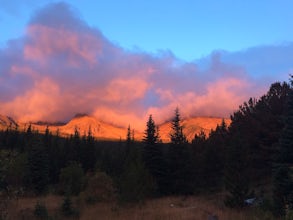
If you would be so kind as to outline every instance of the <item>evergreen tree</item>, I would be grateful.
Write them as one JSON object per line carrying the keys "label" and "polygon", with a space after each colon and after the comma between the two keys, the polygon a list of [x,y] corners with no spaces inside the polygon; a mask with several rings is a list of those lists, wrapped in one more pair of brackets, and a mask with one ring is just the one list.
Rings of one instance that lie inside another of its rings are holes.
{"label": "evergreen tree", "polygon": [[148,120],[147,123],[147,127],[145,131],[145,135],[143,141],[144,141],[143,158],[145,166],[153,177],[157,185],[157,189],[159,194],[164,194],[166,191],[166,181],[167,169],[162,150],[160,148],[158,141],[159,134],[154,121],[152,117],[152,115],[150,115]]}
{"label": "evergreen tree", "polygon": [[37,194],[39,194],[45,192],[49,183],[49,166],[48,153],[43,145],[41,141],[38,137],[35,137],[28,155],[28,162],[30,178],[31,183],[34,190]]}
{"label": "evergreen tree", "polygon": [[285,210],[287,206],[291,211],[293,208],[293,183],[291,171],[292,166],[293,162],[293,76],[291,76],[291,88],[288,99],[287,106],[285,118],[285,125],[280,137],[279,142],[279,149],[276,162],[273,179],[273,189],[274,211],[275,216],[282,216],[286,214]]}
{"label": "evergreen tree", "polygon": [[120,196],[120,200],[123,202],[135,202],[142,201],[146,198],[152,195],[154,191],[154,184],[153,179],[148,171],[144,166],[142,160],[139,155],[136,155],[136,157],[128,157],[128,160],[126,162],[123,173],[122,172],[118,186]]}
{"label": "evergreen tree", "polygon": [[247,152],[251,167],[249,178],[254,181],[261,181],[265,178],[270,177],[272,173],[273,157],[276,153],[279,137],[284,125],[282,118],[286,111],[286,105],[290,91],[290,86],[286,83],[273,83],[268,92],[259,99],[250,98],[249,101],[240,106],[238,111],[234,112],[231,118],[231,123],[228,130],[228,137],[227,135],[228,142],[236,136],[246,141]]}
{"label": "evergreen tree", "polygon": [[63,202],[61,206],[61,210],[63,215],[67,217],[72,216],[76,216],[77,218],[79,214],[78,210],[77,210],[73,207],[72,200],[70,196],[71,195],[66,195],[64,198]]}
{"label": "evergreen tree", "polygon": [[221,188],[223,183],[223,176],[225,156],[227,141],[226,142],[227,136],[227,127],[224,119],[221,124],[222,125],[217,125],[216,129],[211,131],[209,137],[206,142],[202,151],[202,159],[201,166],[197,169],[201,169],[201,179],[200,177],[201,186],[208,190],[217,190]]}
{"label": "evergreen tree", "polygon": [[169,179],[170,187],[169,189],[171,194],[188,194],[192,192],[191,179],[192,175],[191,166],[190,154],[187,147],[187,140],[183,132],[183,128],[181,125],[181,120],[179,110],[180,109],[176,108],[175,113],[171,126],[172,130],[170,134],[171,141],[169,149]]}
{"label": "evergreen tree", "polygon": [[179,110],[179,108],[176,108],[175,111],[175,115],[172,121],[171,125],[172,131],[170,135],[172,145],[177,145],[179,146],[187,143],[187,140],[184,134],[183,133],[183,127],[181,125],[181,120]]}
{"label": "evergreen tree", "polygon": [[126,141],[126,145],[130,145],[133,141],[132,142],[132,137],[130,125],[129,124],[127,131]]}
{"label": "evergreen tree", "polygon": [[96,160],[95,141],[94,137],[92,136],[92,132],[90,127],[87,136],[83,138],[83,142],[81,150],[81,157],[83,168],[85,171],[86,173],[88,170],[93,171],[95,166]]}
{"label": "evergreen tree", "polygon": [[126,144],[124,165],[122,173],[119,178],[118,187],[120,196],[120,200],[124,202],[135,202],[143,200],[147,197],[152,195],[154,191],[154,182],[152,177],[149,172],[146,168],[143,162],[141,148],[138,148],[137,144],[131,140],[131,130],[129,125],[128,130]]}
{"label": "evergreen tree", "polygon": [[67,143],[69,148],[67,154],[68,160],[71,161],[81,162],[81,144],[81,140],[80,133],[77,127],[75,127],[75,131],[73,137],[72,134],[69,140],[69,143]]}
{"label": "evergreen tree", "polygon": [[284,216],[286,213],[286,209],[287,205],[290,210],[292,210],[292,189],[293,191],[292,179],[289,168],[288,166],[279,164],[276,168],[273,178],[273,212],[275,216]]}
{"label": "evergreen tree", "polygon": [[200,132],[201,133],[195,134],[195,135],[192,141],[192,144],[198,146],[196,147],[203,145],[205,142],[207,138],[205,133],[202,129]]}
{"label": "evergreen tree", "polygon": [[227,154],[226,164],[224,176],[225,188],[229,193],[226,197],[225,204],[230,207],[240,208],[244,207],[245,203],[245,199],[249,198],[252,194],[250,190],[249,183],[249,175],[248,173],[249,161],[247,157],[246,147],[243,140],[239,137],[235,137],[235,141],[231,143],[228,149]]}
{"label": "evergreen tree", "polygon": [[293,164],[293,76],[291,76],[291,88],[288,99],[286,112],[287,112],[284,119],[285,125],[280,137],[279,142],[279,150],[280,154],[278,160],[279,162],[289,164]]}
{"label": "evergreen tree", "polygon": [[158,135],[156,131],[156,126],[154,121],[152,117],[152,115],[150,115],[147,123],[147,127],[145,131],[144,139],[143,140],[146,144],[150,145],[154,145],[157,144],[158,139]]}

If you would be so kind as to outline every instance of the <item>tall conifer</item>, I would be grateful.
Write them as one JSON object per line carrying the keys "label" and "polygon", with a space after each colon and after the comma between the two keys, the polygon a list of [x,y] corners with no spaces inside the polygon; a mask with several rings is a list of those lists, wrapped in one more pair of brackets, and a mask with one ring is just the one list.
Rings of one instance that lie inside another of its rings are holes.
{"label": "tall conifer", "polygon": [[190,179],[192,175],[191,169],[191,165],[190,154],[187,147],[187,140],[183,132],[183,128],[181,125],[181,120],[179,110],[177,107],[175,110],[175,115],[172,121],[171,126],[172,132],[171,130],[170,137],[171,141],[169,149],[169,171],[170,193],[175,194],[187,194],[191,193],[191,181]]}
{"label": "tall conifer", "polygon": [[145,131],[145,135],[143,141],[144,141],[143,158],[145,167],[149,170],[150,173],[153,177],[157,185],[157,190],[159,194],[164,194],[166,190],[166,179],[167,169],[166,165],[161,148],[158,144],[158,139],[159,135],[158,130],[151,114],[147,122],[147,126]]}
{"label": "tall conifer", "polygon": [[37,194],[43,193],[46,190],[49,183],[49,164],[48,153],[39,138],[35,138],[33,141],[31,148],[28,155],[28,162],[30,175],[30,179],[33,188]]}
{"label": "tall conifer", "polygon": [[279,216],[286,215],[286,207],[292,210],[293,208],[293,180],[292,176],[293,156],[293,77],[292,75],[290,80],[291,86],[288,99],[286,112],[284,120],[285,125],[280,137],[279,142],[279,150],[274,171],[273,184],[274,215]]}

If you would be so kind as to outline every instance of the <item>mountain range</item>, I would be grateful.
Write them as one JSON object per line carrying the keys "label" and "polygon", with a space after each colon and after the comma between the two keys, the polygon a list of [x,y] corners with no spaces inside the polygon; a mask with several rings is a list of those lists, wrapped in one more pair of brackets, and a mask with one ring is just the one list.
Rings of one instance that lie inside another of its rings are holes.
{"label": "mountain range", "polygon": [[[99,120],[92,116],[86,115],[77,115],[73,118],[67,123],[52,123],[44,122],[30,123],[32,122],[25,123],[16,121],[12,118],[7,116],[0,115],[0,129],[3,130],[9,128],[13,129],[17,128],[21,131],[25,131],[30,124],[33,130],[36,130],[41,133],[44,133],[48,125],[50,131],[54,134],[58,133],[62,136],[69,136],[74,133],[76,129],[79,131],[80,135],[86,135],[90,129],[92,134],[96,139],[105,140],[126,140],[127,128],[123,127],[119,127]],[[188,141],[191,141],[195,135],[202,131],[207,135],[210,133],[211,129],[215,129],[217,125],[221,124],[223,119],[215,117],[194,117],[181,120],[181,124],[183,127],[183,131],[186,136]],[[171,122],[166,122],[159,125],[159,129],[160,139],[164,142],[170,142]],[[133,130],[134,139],[138,141],[142,140],[144,135],[144,131],[137,130]],[[224,119],[227,125],[229,125],[231,121],[230,119]]]}

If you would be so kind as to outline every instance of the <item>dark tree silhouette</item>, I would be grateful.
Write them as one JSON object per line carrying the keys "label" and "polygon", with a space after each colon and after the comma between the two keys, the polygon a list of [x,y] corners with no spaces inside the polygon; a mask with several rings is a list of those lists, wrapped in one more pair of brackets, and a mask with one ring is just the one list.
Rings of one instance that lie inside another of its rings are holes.
{"label": "dark tree silhouette", "polygon": [[37,138],[33,140],[31,148],[28,155],[28,160],[29,172],[30,180],[34,190],[38,194],[45,192],[49,183],[49,166],[48,153],[39,138]]}
{"label": "dark tree silhouette", "polygon": [[286,214],[286,206],[291,210],[293,209],[293,186],[292,173],[291,169],[293,164],[293,78],[291,75],[291,88],[288,99],[286,113],[284,119],[284,123],[285,125],[281,133],[278,146],[279,147],[277,155],[274,173],[273,180],[273,189],[274,211],[275,216],[282,216]]}
{"label": "dark tree silhouette", "polygon": [[167,168],[164,156],[159,144],[158,143],[158,136],[159,138],[158,129],[152,117],[152,115],[150,115],[148,120],[147,123],[147,127],[145,131],[145,135],[143,140],[144,142],[143,155],[143,159],[145,166],[153,177],[156,183],[157,187],[157,193],[160,194],[165,194],[166,192],[166,186]]}
{"label": "dark tree silhouette", "polygon": [[168,160],[169,168],[169,181],[170,185],[169,188],[171,194],[190,194],[192,190],[191,181],[192,174],[191,169],[191,160],[190,155],[191,155],[187,146],[187,140],[183,132],[183,128],[181,125],[181,120],[179,110],[180,109],[176,108],[175,113],[171,126],[172,130],[170,134],[171,141],[169,149],[169,162]]}

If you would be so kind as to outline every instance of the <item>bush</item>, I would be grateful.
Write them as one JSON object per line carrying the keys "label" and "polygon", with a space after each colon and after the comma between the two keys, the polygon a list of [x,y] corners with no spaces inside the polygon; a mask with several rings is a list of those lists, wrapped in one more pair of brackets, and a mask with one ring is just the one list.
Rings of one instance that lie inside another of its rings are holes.
{"label": "bush", "polygon": [[37,202],[37,204],[35,206],[34,214],[37,218],[44,219],[49,219],[49,217],[47,209],[45,205],[40,203],[41,202]]}
{"label": "bush", "polygon": [[84,173],[82,168],[81,165],[75,162],[68,165],[68,166],[62,169],[61,168],[60,177],[60,192],[64,194],[73,195],[78,195],[82,190],[84,186]]}
{"label": "bush", "polygon": [[86,202],[93,203],[101,201],[113,201],[115,198],[115,191],[111,177],[109,177],[106,173],[102,172],[98,172],[91,176],[89,177],[86,189],[84,193],[86,198]]}
{"label": "bush", "polygon": [[64,216],[78,216],[79,214],[78,210],[74,209],[72,205],[72,201],[70,197],[68,196],[66,196],[63,201],[61,208],[61,211]]}
{"label": "bush", "polygon": [[119,198],[121,202],[140,202],[153,195],[155,187],[155,184],[151,176],[148,171],[144,168],[142,163],[141,162],[133,161],[135,162],[131,162],[125,170],[121,177],[119,181],[119,194],[120,198]]}

